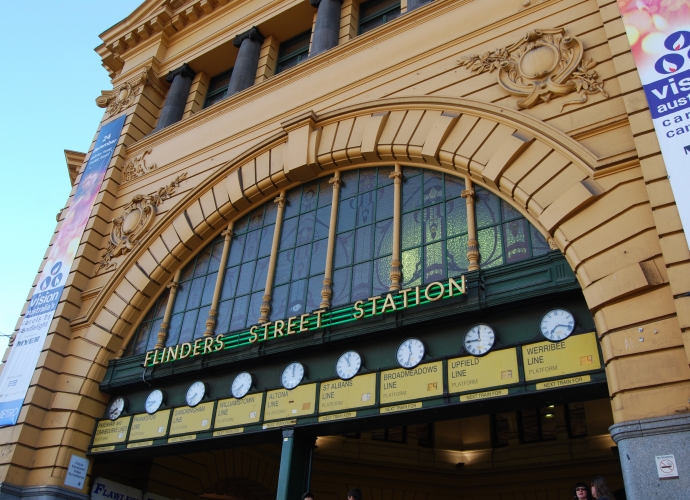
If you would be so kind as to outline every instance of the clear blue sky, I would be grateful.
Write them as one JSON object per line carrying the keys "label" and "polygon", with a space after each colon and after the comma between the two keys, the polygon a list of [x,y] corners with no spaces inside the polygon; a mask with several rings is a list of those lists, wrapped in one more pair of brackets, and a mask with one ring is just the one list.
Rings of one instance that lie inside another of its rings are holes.
{"label": "clear blue sky", "polygon": [[[101,43],[98,35],[124,18],[142,2],[135,0],[40,0],[36,2],[3,2],[4,22],[0,34],[0,52],[3,69],[0,81],[0,93],[3,97],[3,111],[0,123],[0,277],[0,332],[9,334],[13,331],[56,224],[55,216],[64,205],[71,189],[64,154],[65,149],[87,151],[103,113],[94,103],[101,90],[111,89],[110,79],[93,49]],[[0,356],[5,350],[7,340],[0,337]]]}

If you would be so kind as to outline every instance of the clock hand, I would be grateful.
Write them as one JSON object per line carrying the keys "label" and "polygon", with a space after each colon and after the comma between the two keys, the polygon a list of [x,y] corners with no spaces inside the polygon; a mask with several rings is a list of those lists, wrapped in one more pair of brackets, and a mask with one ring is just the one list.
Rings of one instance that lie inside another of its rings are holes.
{"label": "clock hand", "polygon": [[295,377],[295,375],[296,365],[293,365],[292,376]]}

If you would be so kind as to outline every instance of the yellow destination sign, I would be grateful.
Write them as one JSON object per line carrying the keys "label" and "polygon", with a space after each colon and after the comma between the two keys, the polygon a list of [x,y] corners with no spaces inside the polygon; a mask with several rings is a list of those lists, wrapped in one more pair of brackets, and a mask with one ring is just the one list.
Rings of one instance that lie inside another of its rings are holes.
{"label": "yellow destination sign", "polygon": [[384,414],[409,410],[422,408],[422,402],[416,402],[414,403],[410,403],[382,408],[380,410],[380,414]]}
{"label": "yellow destination sign", "polygon": [[193,434],[189,435],[174,437],[168,439],[168,443],[173,443],[189,441],[197,439],[196,438],[196,434]]}
{"label": "yellow destination sign", "polygon": [[266,429],[277,428],[278,428],[286,426],[291,426],[296,424],[296,419],[288,419],[290,420],[285,420],[267,423],[262,425],[264,430]]}
{"label": "yellow destination sign", "polygon": [[319,397],[319,412],[323,413],[350,409],[371,406],[375,403],[376,377],[376,373],[372,373],[355,377],[350,380],[332,380],[321,383]]}
{"label": "yellow destination sign", "polygon": [[352,418],[356,417],[357,413],[355,410],[346,412],[321,416],[318,418],[318,422],[325,422],[344,419]]}
{"label": "yellow destination sign", "polygon": [[144,441],[133,443],[128,444],[127,447],[129,449],[144,447],[147,447],[153,445],[153,440],[147,440],[149,441]]}
{"label": "yellow destination sign", "polygon": [[590,382],[591,378],[588,374],[583,376],[579,376],[566,379],[562,379],[553,381],[544,382],[536,384],[536,389],[539,390],[550,389]]}
{"label": "yellow destination sign", "polygon": [[247,395],[241,399],[231,398],[219,401],[216,410],[216,415],[214,425],[214,429],[218,429],[222,428],[255,423],[259,422],[261,415],[261,409],[263,402],[263,393],[258,393]]}
{"label": "yellow destination sign", "polygon": [[94,446],[115,443],[121,443],[125,441],[127,437],[127,433],[132,416],[127,416],[125,417],[121,417],[114,421],[108,420],[101,420],[98,424],[93,443]]}
{"label": "yellow destination sign", "polygon": [[168,424],[170,417],[171,409],[158,411],[156,414],[142,414],[134,415],[130,432],[129,441],[134,441],[161,437],[166,434]]}
{"label": "yellow destination sign", "polygon": [[496,397],[508,395],[508,389],[496,389],[498,390],[485,391],[485,392],[469,394],[460,396],[460,402],[466,402],[479,400]]}
{"label": "yellow destination sign", "polygon": [[404,369],[398,369],[382,372],[380,382],[380,400],[381,404],[438,396],[443,394],[443,376],[442,361],[417,366],[416,368],[410,370]]}
{"label": "yellow destination sign", "polygon": [[585,334],[573,336],[561,342],[552,342],[546,341],[521,347],[525,374],[525,379],[529,381],[555,377],[581,372],[597,370],[601,368],[596,336],[593,332]]}
{"label": "yellow destination sign", "polygon": [[[183,407],[174,409],[169,435],[175,435],[210,430],[211,426],[211,421],[213,414],[214,404],[211,402],[202,404],[195,407]],[[177,442],[168,440],[168,442]]]}
{"label": "yellow destination sign", "polygon": [[93,453],[109,451],[111,451],[115,449],[115,446],[113,445],[109,446],[96,447],[92,448],[91,451]]}
{"label": "yellow destination sign", "polygon": [[449,393],[455,393],[476,390],[519,382],[518,362],[516,349],[505,349],[498,351],[492,352],[482,357],[467,356],[448,360],[448,385]]}
{"label": "yellow destination sign", "polygon": [[236,434],[239,434],[244,432],[244,428],[243,427],[239,427],[237,428],[227,429],[213,432],[213,437],[217,437]]}
{"label": "yellow destination sign", "polygon": [[292,390],[282,389],[267,392],[265,405],[264,418],[265,421],[291,418],[313,414],[315,410],[316,384],[307,384],[309,385],[299,386]]}

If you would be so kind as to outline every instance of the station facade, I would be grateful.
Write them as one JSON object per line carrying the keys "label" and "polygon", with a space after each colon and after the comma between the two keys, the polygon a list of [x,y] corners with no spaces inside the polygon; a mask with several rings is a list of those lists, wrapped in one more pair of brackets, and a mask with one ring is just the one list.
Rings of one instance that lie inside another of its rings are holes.
{"label": "station facade", "polygon": [[[149,0],[103,34],[97,51],[113,82],[95,101],[105,111],[99,128],[125,120],[16,426],[0,428],[0,498],[34,497],[71,499],[104,498],[292,500],[311,490],[317,499],[341,500],[355,486],[367,500],[442,498],[571,498],[573,485],[603,474],[620,498],[680,498],[690,487],[690,254],[621,16],[629,2],[606,0],[369,0]],[[74,194],[95,144],[88,153],[65,152]],[[679,477],[660,480],[655,458],[673,455]],[[82,488],[65,481],[75,457],[88,465]]]}

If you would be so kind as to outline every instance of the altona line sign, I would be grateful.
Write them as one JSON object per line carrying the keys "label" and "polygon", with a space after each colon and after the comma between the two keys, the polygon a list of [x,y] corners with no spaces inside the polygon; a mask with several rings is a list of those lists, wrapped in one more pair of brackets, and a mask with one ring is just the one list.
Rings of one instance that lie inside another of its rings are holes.
{"label": "altona line sign", "polygon": [[233,333],[221,334],[214,337],[205,337],[173,346],[147,351],[143,366],[148,367],[168,363],[178,360],[209,354],[238,347],[244,345],[272,340],[277,338],[325,328],[363,319],[386,314],[466,294],[466,283],[464,275],[455,279],[451,278],[444,282],[433,282],[425,286],[418,286],[379,296],[371,297],[365,300],[359,300],[350,306],[331,311],[322,309],[309,313],[251,326],[248,330]]}

